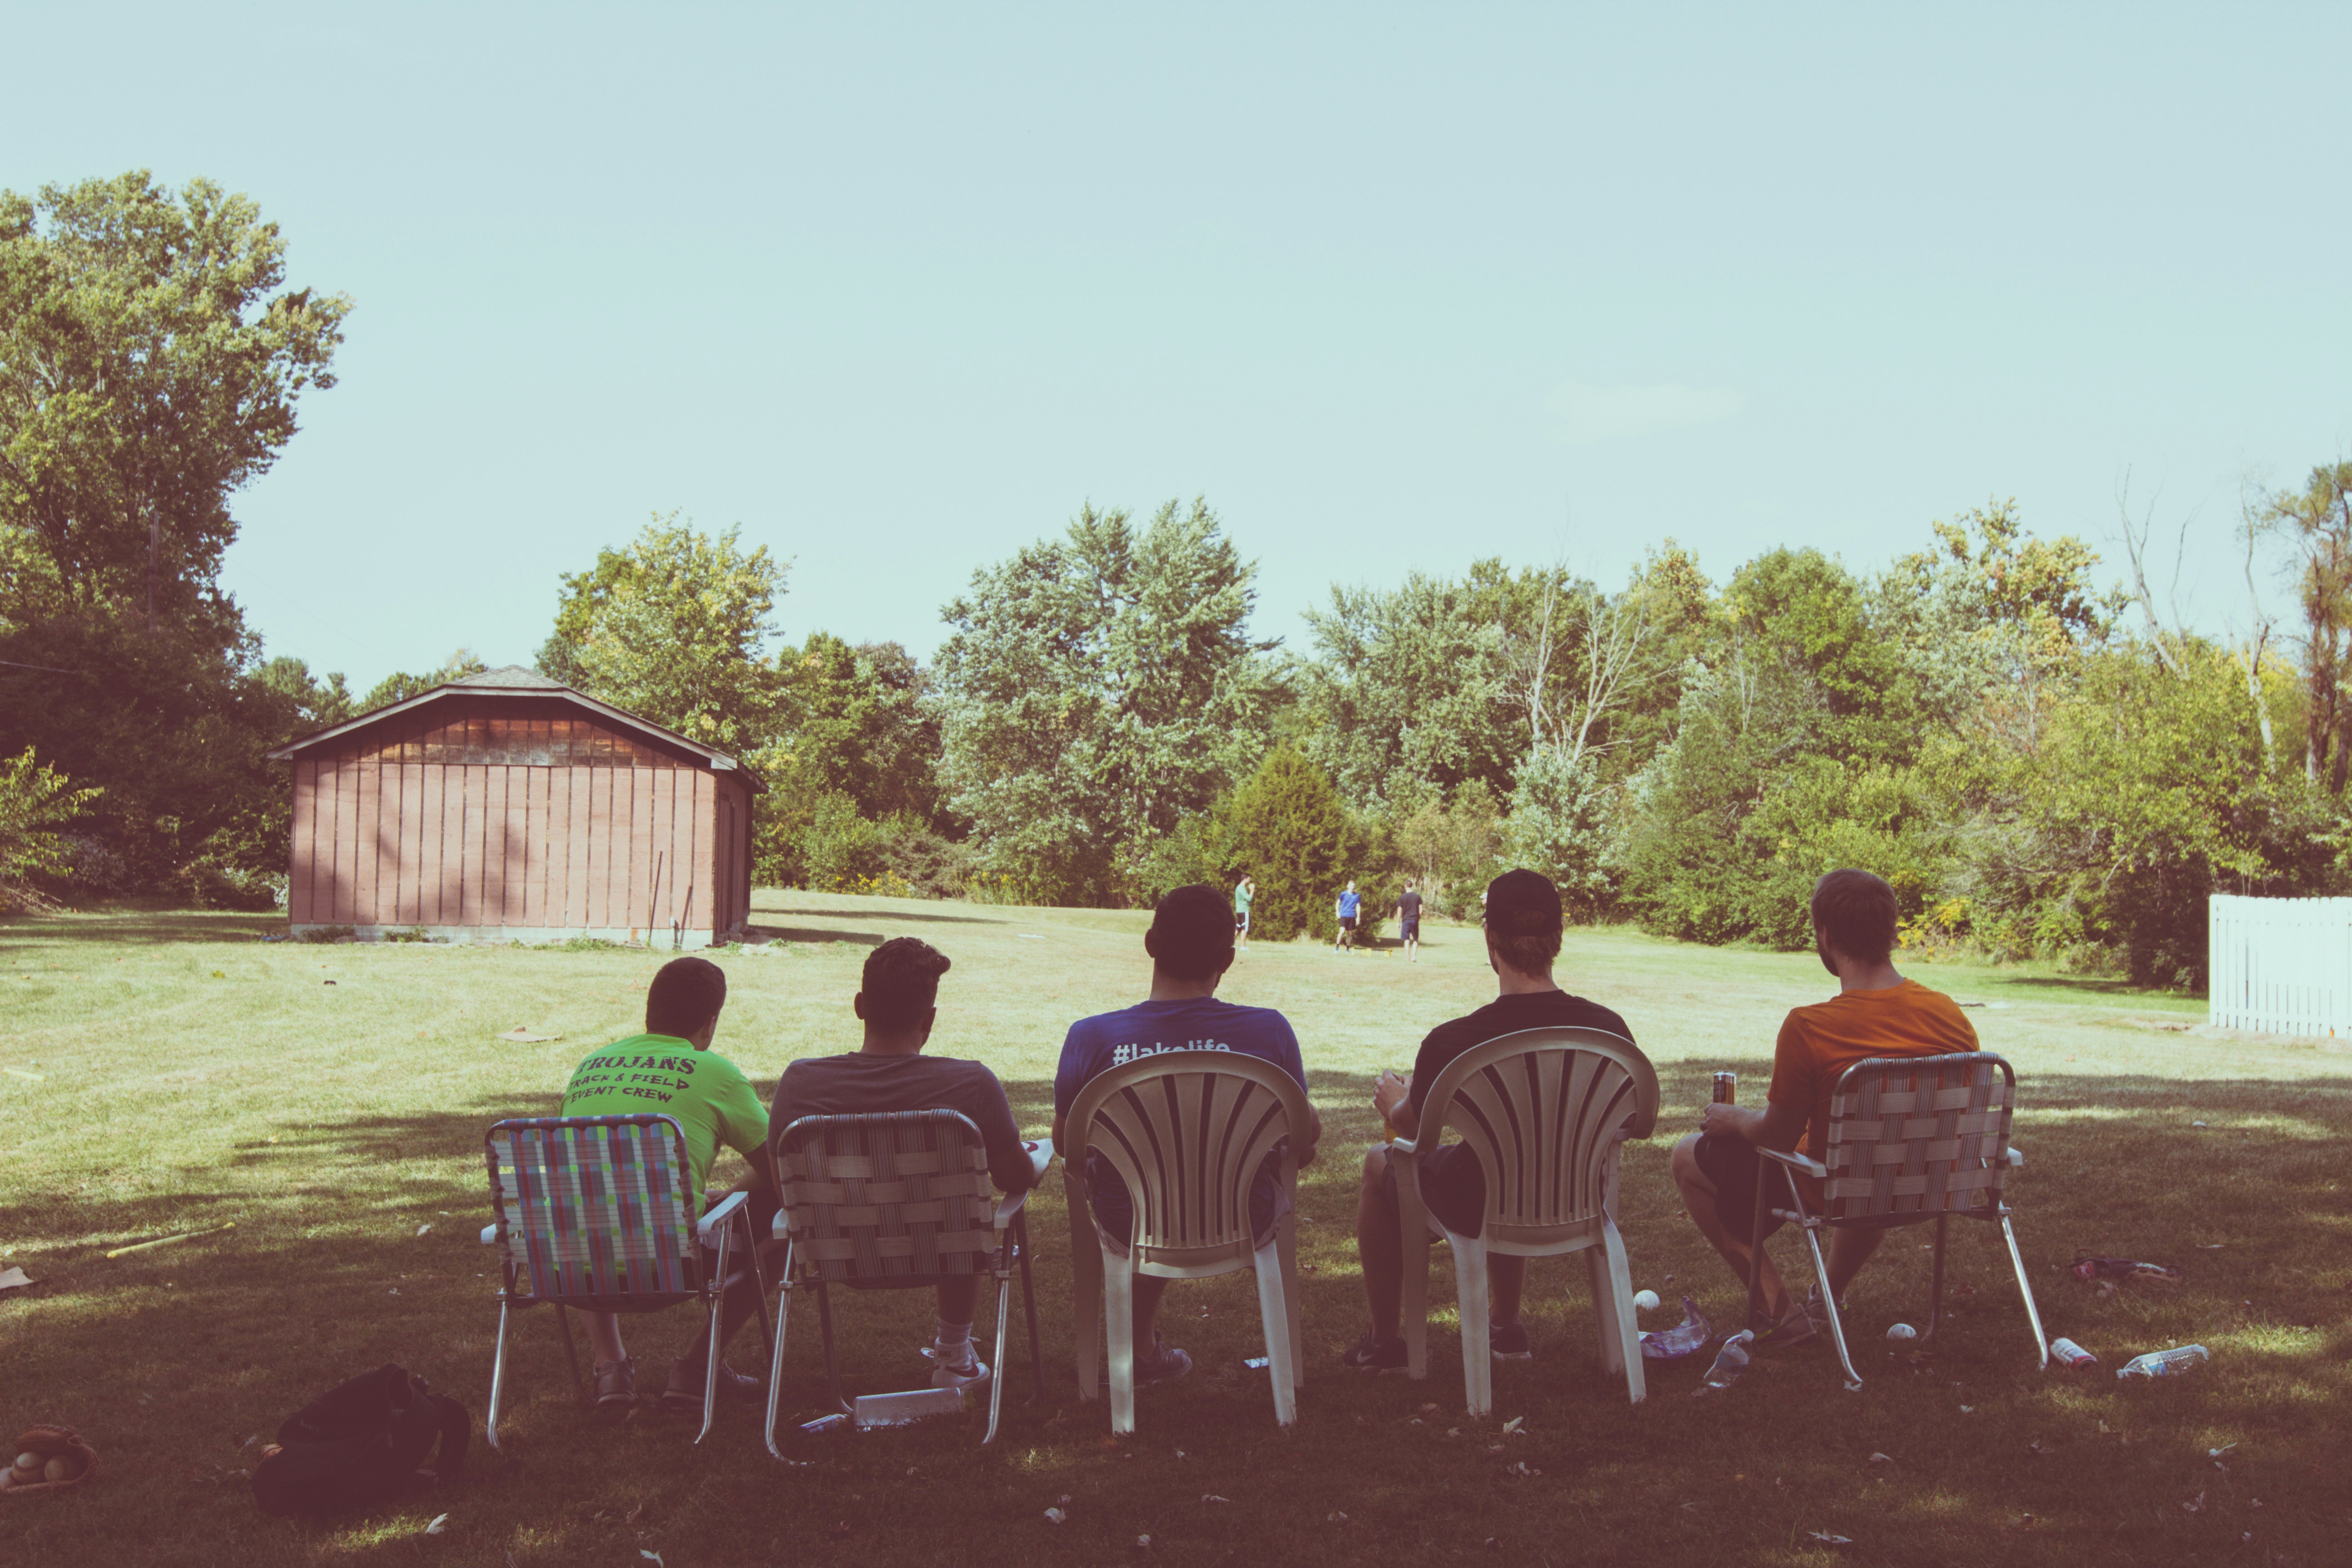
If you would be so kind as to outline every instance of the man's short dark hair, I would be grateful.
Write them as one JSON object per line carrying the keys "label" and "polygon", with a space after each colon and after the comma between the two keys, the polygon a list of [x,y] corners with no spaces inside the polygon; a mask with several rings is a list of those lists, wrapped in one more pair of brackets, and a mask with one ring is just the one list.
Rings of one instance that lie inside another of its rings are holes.
{"label": "man's short dark hair", "polygon": [[710,961],[698,957],[682,957],[671,961],[659,970],[648,988],[646,1014],[646,1032],[681,1039],[689,1038],[715,1020],[725,1004],[727,990],[726,972]]}
{"label": "man's short dark hair", "polygon": [[1534,977],[1548,973],[1562,945],[1564,912],[1556,886],[1547,878],[1528,868],[1511,869],[1491,881],[1486,891],[1486,934],[1498,960],[1517,973]]}
{"label": "man's short dark hair", "polygon": [[886,941],[870,952],[863,966],[861,984],[864,1021],[886,1028],[907,1028],[921,1024],[936,1004],[939,979],[952,967],[948,956],[919,939],[900,937]]}
{"label": "man's short dark hair", "polygon": [[1811,916],[1820,942],[1853,961],[1868,963],[1884,962],[1896,943],[1899,909],[1895,894],[1887,880],[1865,870],[1840,868],[1821,878],[1811,898]]}
{"label": "man's short dark hair", "polygon": [[1159,900],[1145,939],[1146,949],[1160,968],[1178,980],[1198,982],[1214,979],[1229,966],[1234,955],[1235,912],[1224,892],[1202,883],[1175,888]]}

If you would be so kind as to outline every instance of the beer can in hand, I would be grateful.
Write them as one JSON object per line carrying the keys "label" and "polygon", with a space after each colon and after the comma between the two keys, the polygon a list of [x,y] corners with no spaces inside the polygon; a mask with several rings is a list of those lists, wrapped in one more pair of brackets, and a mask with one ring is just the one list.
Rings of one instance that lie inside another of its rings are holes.
{"label": "beer can in hand", "polygon": [[1713,1073],[1712,1098],[1715,1104],[1735,1104],[1737,1073],[1730,1071],[1719,1070]]}

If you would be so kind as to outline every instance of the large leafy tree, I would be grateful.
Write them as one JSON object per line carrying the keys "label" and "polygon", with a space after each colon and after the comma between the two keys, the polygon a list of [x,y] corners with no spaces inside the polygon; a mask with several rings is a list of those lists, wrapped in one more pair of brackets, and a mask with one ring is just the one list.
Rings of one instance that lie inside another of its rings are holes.
{"label": "large leafy tree", "polygon": [[991,869],[1038,901],[1110,905],[1134,896],[1154,841],[1209,805],[1262,748],[1277,698],[1263,661],[1270,647],[1248,637],[1255,567],[1242,560],[1204,502],[1184,510],[1172,500],[1139,526],[1128,511],[1085,509],[1065,533],[975,574],[970,590],[942,612],[952,631],[937,659],[944,785]]}

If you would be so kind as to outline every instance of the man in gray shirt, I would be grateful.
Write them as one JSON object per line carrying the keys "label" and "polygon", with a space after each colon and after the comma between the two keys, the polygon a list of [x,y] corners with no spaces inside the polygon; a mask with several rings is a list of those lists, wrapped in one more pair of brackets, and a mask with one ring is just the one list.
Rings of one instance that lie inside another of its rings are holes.
{"label": "man in gray shirt", "polygon": [[[935,1022],[938,982],[951,965],[947,956],[915,938],[896,938],[882,943],[866,959],[854,1008],[864,1026],[864,1044],[856,1053],[793,1061],[780,1079],[770,1112],[771,1137],[779,1138],[793,1121],[803,1116],[883,1113],[944,1108],[968,1116],[981,1131],[992,1182],[1003,1193],[1031,1188],[1037,1175],[1000,1080],[983,1062],[922,1056]],[[934,1386],[960,1387],[983,1384],[991,1371],[974,1353],[970,1332],[982,1275],[974,1274],[939,1283],[935,1342],[922,1352],[935,1363]]]}

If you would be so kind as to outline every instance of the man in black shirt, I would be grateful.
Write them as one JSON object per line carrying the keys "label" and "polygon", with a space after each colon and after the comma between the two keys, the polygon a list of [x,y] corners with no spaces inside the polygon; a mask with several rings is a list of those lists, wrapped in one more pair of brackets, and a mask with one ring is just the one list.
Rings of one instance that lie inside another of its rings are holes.
{"label": "man in black shirt", "polygon": [[1401,939],[1412,961],[1417,963],[1422,900],[1412,879],[1408,879],[1397,903],[1395,917],[1399,921]]}
{"label": "man in black shirt", "polygon": [[[1385,1071],[1374,1084],[1373,1103],[1396,1137],[1417,1138],[1427,1091],[1443,1067],[1473,1047],[1502,1036],[1537,1027],[1588,1027],[1632,1038],[1629,1028],[1616,1012],[1559,989],[1551,973],[1562,940],[1563,910],[1557,889],[1549,879],[1531,870],[1514,869],[1493,880],[1486,897],[1485,929],[1489,962],[1500,983],[1497,999],[1472,1014],[1438,1026],[1423,1041],[1410,1078]],[[1403,1258],[1395,1178],[1389,1148],[1375,1145],[1365,1161],[1356,1231],[1372,1329],[1345,1357],[1346,1365],[1365,1372],[1402,1371],[1407,1351],[1399,1328]],[[1459,1234],[1475,1236],[1484,1223],[1485,1176],[1473,1150],[1451,1142],[1419,1156],[1421,1198],[1440,1222]],[[1490,1252],[1491,1350],[1496,1360],[1529,1359],[1528,1336],[1519,1316],[1526,1259]]]}

